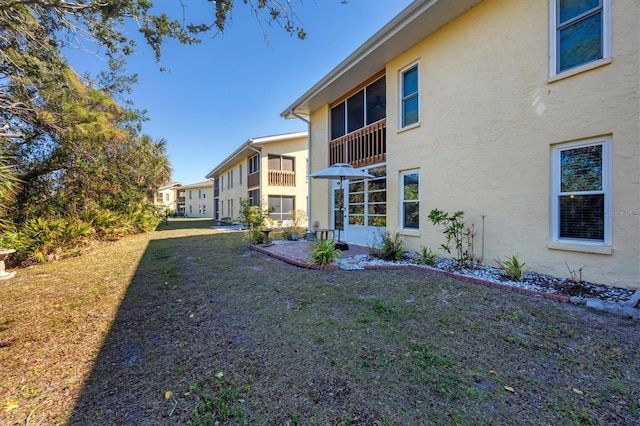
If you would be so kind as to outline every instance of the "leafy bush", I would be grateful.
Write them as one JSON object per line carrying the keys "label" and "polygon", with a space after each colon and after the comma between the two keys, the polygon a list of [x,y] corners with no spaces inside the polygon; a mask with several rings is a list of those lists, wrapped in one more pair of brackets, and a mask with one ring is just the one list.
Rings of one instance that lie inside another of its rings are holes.
{"label": "leafy bush", "polygon": [[429,265],[432,266],[436,264],[437,254],[429,248],[425,246],[421,246],[419,251],[416,252],[417,258],[412,262],[419,264]]}
{"label": "leafy bush", "polygon": [[513,279],[519,281],[523,280],[526,269],[524,268],[526,264],[524,262],[520,262],[517,255],[510,256],[512,257],[507,257],[505,261],[501,261],[498,257],[496,260],[497,263],[504,273],[508,278]]}
{"label": "leafy bush", "polygon": [[336,248],[335,240],[328,239],[326,240],[316,240],[313,244],[311,250],[311,257],[310,262],[316,264],[325,265],[330,264],[338,260],[342,254],[341,250]]}
{"label": "leafy bush", "polygon": [[380,234],[380,243],[370,247],[370,253],[374,256],[384,260],[395,261],[401,260],[404,253],[404,243],[397,232],[392,235],[388,230],[387,232]]}
{"label": "leafy bush", "polygon": [[41,263],[51,260],[78,254],[81,247],[88,236],[93,232],[89,224],[77,219],[69,218],[64,219],[60,218],[50,219],[39,217],[27,220],[19,230],[5,233],[2,238],[3,244],[8,248],[16,249],[18,258],[29,263]]}
{"label": "leafy bush", "polygon": [[245,239],[254,244],[259,244],[263,243],[264,239],[264,235],[261,231],[261,227],[257,228],[250,228],[245,236]]}
{"label": "leafy bush", "polygon": [[444,227],[443,231],[447,243],[441,244],[441,248],[449,254],[452,250],[451,244],[453,242],[456,253],[455,259],[459,266],[465,265],[473,261],[473,236],[474,238],[473,226],[468,228],[462,220],[464,215],[463,211],[458,211],[450,215],[449,213],[441,211],[437,209],[433,209],[428,216],[429,220],[435,225]]}
{"label": "leafy bush", "polygon": [[127,218],[130,224],[136,231],[143,232],[153,231],[163,219],[164,215],[159,209],[152,205],[145,205],[141,203],[133,203],[128,206],[126,213]]}
{"label": "leafy bush", "polygon": [[133,228],[123,215],[118,214],[110,210],[97,208],[93,210],[85,212],[82,217],[83,220],[91,225],[97,238],[103,240],[116,240],[123,236],[133,232]]}

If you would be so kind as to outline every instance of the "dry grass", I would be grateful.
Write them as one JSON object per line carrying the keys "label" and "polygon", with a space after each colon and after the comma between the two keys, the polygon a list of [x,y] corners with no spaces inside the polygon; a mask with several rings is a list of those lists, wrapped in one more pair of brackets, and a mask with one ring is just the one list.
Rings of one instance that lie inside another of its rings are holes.
{"label": "dry grass", "polygon": [[248,250],[239,233],[220,234],[207,228],[208,221],[176,220],[154,232],[98,247],[87,256],[23,270],[14,279],[1,283],[0,332],[0,424],[119,424],[128,425],[189,424],[385,424],[640,424],[640,326],[632,321],[575,307],[409,271],[319,271],[297,268]]}

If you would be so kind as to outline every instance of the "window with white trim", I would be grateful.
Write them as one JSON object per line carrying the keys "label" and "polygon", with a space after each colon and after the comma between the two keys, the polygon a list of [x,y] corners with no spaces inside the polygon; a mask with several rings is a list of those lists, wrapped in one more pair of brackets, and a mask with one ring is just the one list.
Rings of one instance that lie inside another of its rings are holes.
{"label": "window with white trim", "polygon": [[415,170],[403,172],[401,175],[401,207],[402,229],[408,229],[415,230],[419,229],[420,200],[419,195],[419,172]]}
{"label": "window with white trim", "polygon": [[259,172],[260,168],[260,159],[259,154],[257,154],[249,158],[248,162],[249,174],[251,174]]}
{"label": "window with white trim", "polygon": [[557,146],[553,148],[552,157],[553,162],[552,179],[553,184],[552,199],[552,239],[557,242],[578,243],[587,243],[605,245],[611,245],[611,215],[607,214],[611,209],[610,175],[611,171],[610,160],[611,141],[607,138],[600,138]]}
{"label": "window with white trim", "polygon": [[286,220],[291,219],[291,213],[295,208],[295,197],[291,196],[275,196],[269,195],[268,199],[269,217],[275,220]]}
{"label": "window with white trim", "polygon": [[419,73],[418,64],[416,64],[402,71],[400,80],[401,86],[401,127],[403,128],[419,122],[419,89],[418,81]]}
{"label": "window with white trim", "polygon": [[552,53],[551,74],[555,75],[579,66],[608,57],[610,53],[609,43],[610,37],[609,0],[551,0],[551,49]]}
{"label": "window with white trim", "polygon": [[366,226],[375,226],[382,227],[386,226],[387,206],[387,183],[386,166],[376,166],[363,170],[374,177],[366,180],[348,180],[347,216],[349,225]]}

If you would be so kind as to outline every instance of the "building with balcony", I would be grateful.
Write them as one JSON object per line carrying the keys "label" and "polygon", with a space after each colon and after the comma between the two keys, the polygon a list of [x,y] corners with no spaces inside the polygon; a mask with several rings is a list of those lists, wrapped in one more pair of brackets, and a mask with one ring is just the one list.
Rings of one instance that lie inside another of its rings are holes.
{"label": "building with balcony", "polygon": [[158,188],[155,194],[154,200],[154,204],[159,207],[170,213],[179,212],[180,208],[183,207],[183,199],[181,199],[181,189],[182,184],[176,182],[172,182]]}
{"label": "building with balcony", "polygon": [[[291,212],[297,210],[306,211],[308,187],[307,174],[307,132],[297,132],[249,139],[206,175],[208,179],[214,179],[214,219],[236,221],[239,216],[243,201],[248,199],[252,205],[259,205],[270,210],[269,216],[277,225],[291,219]],[[306,222],[298,225],[306,226]]]}
{"label": "building with balcony", "polygon": [[[343,226],[342,239],[351,243],[372,244],[381,232],[399,233],[409,251],[425,246],[437,251],[444,240],[442,228],[432,225],[428,215],[435,209],[451,213],[461,211],[473,238],[473,256],[493,265],[496,259],[516,255],[533,270],[563,277],[579,269],[584,280],[628,288],[640,289],[640,93],[639,29],[640,3],[633,0],[574,1],[570,0],[416,0],[282,112],[283,118],[304,118],[310,126],[310,174],[341,161],[370,172],[374,179],[350,181],[341,189],[335,181],[313,180],[310,187],[310,220],[334,228]],[[340,204],[345,206],[343,218],[336,215]]]}

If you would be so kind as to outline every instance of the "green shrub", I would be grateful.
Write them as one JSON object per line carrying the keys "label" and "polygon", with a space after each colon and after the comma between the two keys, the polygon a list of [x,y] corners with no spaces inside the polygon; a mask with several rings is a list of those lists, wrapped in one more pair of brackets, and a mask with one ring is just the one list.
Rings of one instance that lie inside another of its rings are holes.
{"label": "green shrub", "polygon": [[90,224],[74,218],[57,218],[49,219],[42,217],[27,220],[18,231],[5,233],[3,237],[3,244],[10,244],[9,248],[16,249],[18,258],[29,263],[42,263],[50,260],[78,254],[87,237],[91,235],[92,231]]}
{"label": "green shrub", "polygon": [[380,243],[370,247],[370,253],[374,256],[384,260],[395,261],[400,261],[404,253],[404,243],[397,232],[392,235],[389,231],[380,234]]}
{"label": "green shrub", "polygon": [[326,240],[318,240],[313,243],[311,250],[311,257],[310,262],[314,264],[326,265],[334,262],[338,260],[342,254],[341,250],[336,248],[335,240],[328,239]]}
{"label": "green shrub", "polygon": [[128,222],[127,218],[110,210],[98,208],[84,213],[82,218],[86,222],[90,224],[94,230],[96,237],[102,240],[116,240],[125,235],[133,233],[133,226]]}
{"label": "green shrub", "polygon": [[425,246],[421,246],[419,251],[416,252],[417,256],[413,263],[428,265],[432,266],[436,264],[437,254],[429,248]]}
{"label": "green shrub", "polygon": [[250,228],[246,234],[245,235],[245,239],[254,244],[259,244],[263,243],[264,239],[264,235],[261,231],[261,227],[257,228]]}
{"label": "green shrub", "polygon": [[141,203],[131,203],[128,207],[126,212],[127,218],[133,229],[139,232],[146,232],[154,230],[160,223],[164,217],[164,214],[154,206],[150,205],[144,205]]}
{"label": "green shrub", "polygon": [[451,242],[453,242],[456,253],[455,259],[459,266],[467,265],[473,261],[473,241],[474,235],[473,226],[467,227],[463,221],[464,212],[458,211],[451,215],[448,213],[434,208],[427,217],[436,226],[441,226],[446,239],[445,243],[441,244],[441,248],[448,253],[452,252]]}
{"label": "green shrub", "polygon": [[497,263],[507,277],[511,279],[519,281],[523,280],[526,271],[524,262],[520,262],[517,255],[510,256],[512,257],[507,257],[505,261],[501,261],[498,257],[496,260]]}

